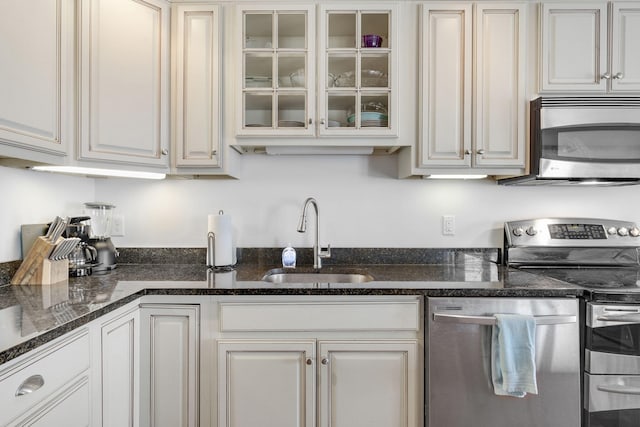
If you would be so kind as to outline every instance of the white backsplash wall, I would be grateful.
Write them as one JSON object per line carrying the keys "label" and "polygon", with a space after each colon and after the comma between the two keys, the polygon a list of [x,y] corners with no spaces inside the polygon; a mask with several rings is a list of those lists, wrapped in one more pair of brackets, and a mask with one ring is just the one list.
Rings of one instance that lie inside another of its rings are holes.
{"label": "white backsplash wall", "polygon": [[[535,188],[498,186],[494,181],[429,181],[420,179],[400,180],[395,178],[397,172],[395,156],[358,156],[286,157],[249,155],[242,158],[243,173],[240,180],[171,180],[156,182],[109,180],[96,180],[96,195],[100,200],[114,203],[125,219],[125,236],[113,238],[117,247],[204,247],[206,243],[207,215],[222,210],[233,218],[238,247],[283,247],[290,243],[295,247],[311,247],[314,233],[314,215],[310,212],[307,234],[295,232],[304,200],[308,196],[314,196],[319,204],[321,220],[321,243],[341,247],[502,247],[502,225],[508,220],[549,216],[608,217],[640,221],[640,186],[597,188],[553,187]],[[456,216],[456,236],[442,236],[442,214]]]}
{"label": "white backsplash wall", "polygon": [[58,216],[75,215],[82,211],[82,203],[94,200],[95,192],[94,180],[82,177],[76,177],[18,169],[4,167],[0,167],[1,198],[0,209],[0,262],[14,261],[21,258],[20,228],[21,224],[48,223]]}
{"label": "white backsplash wall", "polygon": [[[310,213],[307,234],[296,233],[296,228],[304,198],[314,196],[319,204],[321,219],[321,243],[339,247],[500,247],[502,243],[502,224],[507,220],[552,216],[602,217],[640,221],[640,186],[597,188],[555,187],[502,187],[489,180],[475,181],[429,181],[420,179],[396,180],[396,159],[392,156],[370,156],[272,157],[253,155],[242,157],[243,172],[240,180],[220,179],[147,181],[118,179],[95,179],[57,175],[0,167],[0,181],[2,185],[2,208],[0,214],[0,263],[20,258],[19,224],[48,222],[56,215],[77,215],[82,213],[82,203],[95,200],[114,203],[117,207],[115,212],[124,216],[125,236],[112,239],[118,247],[204,247],[206,242],[207,215],[222,210],[232,216],[238,247],[283,247],[289,242],[295,247],[311,247],[315,233],[314,214]],[[456,235],[442,236],[442,214],[456,216]]]}

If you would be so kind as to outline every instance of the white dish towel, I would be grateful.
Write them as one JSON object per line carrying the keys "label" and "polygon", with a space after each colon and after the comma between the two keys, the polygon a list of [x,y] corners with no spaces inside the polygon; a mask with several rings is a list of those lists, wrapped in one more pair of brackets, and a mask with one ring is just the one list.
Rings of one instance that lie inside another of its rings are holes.
{"label": "white dish towel", "polygon": [[535,351],[535,331],[536,325],[534,317],[529,315],[503,314],[496,314],[496,323],[493,327],[491,353],[492,380],[495,395],[523,398],[527,393],[538,394],[536,378]]}

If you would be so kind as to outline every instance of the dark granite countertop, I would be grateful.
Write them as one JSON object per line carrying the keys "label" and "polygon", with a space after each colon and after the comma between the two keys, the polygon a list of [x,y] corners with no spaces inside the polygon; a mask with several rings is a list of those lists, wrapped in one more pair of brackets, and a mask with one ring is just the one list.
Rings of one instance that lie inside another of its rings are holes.
{"label": "dark granite countertop", "polygon": [[[357,259],[351,256],[354,251],[340,253],[339,249],[334,251],[334,258],[342,260],[322,268],[328,272],[353,269],[364,270],[374,277],[373,281],[360,284],[311,283],[281,284],[266,283],[261,280],[266,271],[278,267],[276,252],[263,250],[247,251],[239,257],[240,262],[233,271],[210,271],[202,264],[188,264],[194,256],[164,255],[156,253],[149,255],[150,250],[123,250],[118,268],[107,274],[70,279],[68,284],[45,286],[0,285],[0,364],[8,361],[142,296],[149,295],[400,295],[478,297],[580,297],[586,289],[563,281],[500,266],[495,262],[500,253],[485,250],[475,251],[439,250],[426,253],[416,249],[403,255],[402,251],[360,250]],[[310,265],[308,254],[303,252],[299,258],[300,264]],[[197,259],[204,259],[200,250],[196,251]],[[396,258],[400,258],[407,263],[398,264]],[[163,263],[148,263],[151,259]]]}

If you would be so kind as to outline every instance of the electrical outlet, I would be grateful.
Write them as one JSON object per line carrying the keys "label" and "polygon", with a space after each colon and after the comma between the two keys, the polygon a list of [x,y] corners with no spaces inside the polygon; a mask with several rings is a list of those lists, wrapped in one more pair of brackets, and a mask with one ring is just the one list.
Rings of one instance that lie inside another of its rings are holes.
{"label": "electrical outlet", "polygon": [[442,223],[442,234],[445,235],[455,235],[455,216],[453,215],[444,215],[442,218],[443,222]]}
{"label": "electrical outlet", "polygon": [[111,234],[113,236],[123,236],[125,235],[125,231],[124,216],[122,215],[114,215],[112,219]]}

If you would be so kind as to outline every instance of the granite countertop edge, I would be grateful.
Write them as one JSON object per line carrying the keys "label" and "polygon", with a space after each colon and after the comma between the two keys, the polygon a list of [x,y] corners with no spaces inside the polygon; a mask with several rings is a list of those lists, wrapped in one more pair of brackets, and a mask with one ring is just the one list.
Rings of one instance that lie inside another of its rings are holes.
{"label": "granite countertop edge", "polygon": [[[255,260],[250,258],[238,265],[235,272],[240,287],[217,287],[204,265],[174,264],[127,264],[120,266],[110,274],[101,276],[97,275],[70,279],[66,296],[70,300],[47,306],[42,301],[44,292],[40,286],[22,286],[0,285],[0,310],[7,307],[19,305],[21,312],[33,317],[36,330],[24,335],[18,343],[0,349],[0,365],[8,362],[144,296],[165,295],[187,296],[244,295],[412,295],[423,297],[551,297],[576,298],[585,295],[585,289],[552,279],[534,276],[497,265],[493,259],[479,259],[452,264],[422,265],[369,265],[378,282],[368,285],[327,285],[321,289],[310,285],[301,287],[266,284],[261,282],[261,275],[270,268],[278,267],[272,258]],[[492,275],[499,271],[499,282],[494,277],[467,282],[463,281],[466,273],[487,274],[490,270]],[[107,294],[102,303],[94,303],[101,294]],[[399,280],[393,280],[398,271],[405,272]],[[73,298],[77,298],[80,302],[74,304]]]}

